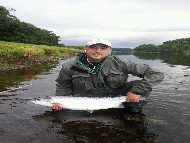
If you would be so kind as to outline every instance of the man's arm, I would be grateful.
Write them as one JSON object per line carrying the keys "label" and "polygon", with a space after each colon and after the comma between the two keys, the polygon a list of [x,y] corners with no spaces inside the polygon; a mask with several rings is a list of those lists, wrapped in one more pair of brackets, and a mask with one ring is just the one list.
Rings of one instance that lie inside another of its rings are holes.
{"label": "man's arm", "polygon": [[133,74],[131,75],[136,76],[142,78],[142,80],[133,86],[130,91],[131,93],[127,93],[132,97],[131,92],[132,93],[135,95],[141,95],[145,92],[147,91],[151,91],[153,86],[157,85],[162,82],[162,81],[164,78],[164,74],[161,72],[155,69],[154,69],[147,65],[133,62],[129,60],[125,59],[123,59],[124,66],[123,67],[124,71],[128,73],[129,74]]}
{"label": "man's arm", "polygon": [[[56,80],[57,83],[56,88],[56,96],[71,95],[73,94],[72,87],[72,80],[71,76],[67,70],[66,65],[62,65],[62,67],[58,77]],[[54,105],[53,105],[52,109],[66,109],[66,108],[59,106],[61,105],[56,104]]]}
{"label": "man's arm", "polygon": [[68,70],[70,70],[65,67],[68,65],[63,64],[61,70],[57,79],[56,80],[57,83],[56,88],[56,96],[71,95],[73,94],[72,85],[72,77]]}

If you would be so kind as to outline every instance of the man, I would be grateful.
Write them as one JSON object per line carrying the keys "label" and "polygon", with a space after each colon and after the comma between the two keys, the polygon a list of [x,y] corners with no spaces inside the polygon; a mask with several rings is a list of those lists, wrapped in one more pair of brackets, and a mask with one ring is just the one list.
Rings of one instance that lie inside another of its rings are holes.
{"label": "man", "polygon": [[[62,68],[57,79],[56,78],[57,84],[57,88],[56,95],[60,96],[61,95],[70,95],[81,94],[78,96],[111,96],[126,95],[126,102],[133,102],[131,103],[139,102],[140,96],[148,96],[153,86],[157,85],[157,84],[161,83],[164,77],[164,74],[160,72],[153,69],[147,65],[136,63],[126,59],[119,58],[115,56],[111,56],[112,49],[111,48],[111,44],[108,40],[98,39],[93,39],[88,42],[84,48],[84,52],[81,53],[77,56],[75,61],[69,62],[62,65]],[[137,81],[127,82],[128,74],[142,78],[142,81]],[[65,109],[57,104],[53,106],[53,109]]]}

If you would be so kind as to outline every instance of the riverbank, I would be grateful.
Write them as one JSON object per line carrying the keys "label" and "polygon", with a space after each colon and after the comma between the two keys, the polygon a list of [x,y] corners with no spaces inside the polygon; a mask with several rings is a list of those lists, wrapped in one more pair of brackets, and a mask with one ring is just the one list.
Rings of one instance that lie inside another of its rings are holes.
{"label": "riverbank", "polygon": [[37,65],[40,65],[45,62],[50,61],[55,61],[57,60],[70,58],[75,56],[79,53],[83,51],[81,50],[65,47],[56,47],[52,46],[40,45],[27,44],[10,42],[0,41],[0,69],[3,70],[11,69],[26,68]]}

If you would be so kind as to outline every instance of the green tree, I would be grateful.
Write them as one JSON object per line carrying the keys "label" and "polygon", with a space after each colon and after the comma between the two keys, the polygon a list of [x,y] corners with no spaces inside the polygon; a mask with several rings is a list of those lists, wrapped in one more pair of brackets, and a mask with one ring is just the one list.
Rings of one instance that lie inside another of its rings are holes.
{"label": "green tree", "polygon": [[10,14],[12,10],[13,11],[17,11],[16,10],[12,8],[6,9],[5,7],[1,6],[0,7],[0,40],[3,41],[16,42],[20,43],[24,43],[40,45],[47,45],[51,46],[58,45],[58,43],[60,40],[60,36],[58,36],[51,31],[50,31],[43,29],[37,27],[32,24],[24,22],[20,22],[20,20],[16,17]]}
{"label": "green tree", "polygon": [[163,42],[163,44],[161,45],[156,46],[152,44],[151,44],[145,45],[147,44],[139,45],[138,47],[134,48],[134,51],[149,52],[158,52],[173,53],[185,53],[190,52],[190,38],[180,38],[182,39],[171,40]]}

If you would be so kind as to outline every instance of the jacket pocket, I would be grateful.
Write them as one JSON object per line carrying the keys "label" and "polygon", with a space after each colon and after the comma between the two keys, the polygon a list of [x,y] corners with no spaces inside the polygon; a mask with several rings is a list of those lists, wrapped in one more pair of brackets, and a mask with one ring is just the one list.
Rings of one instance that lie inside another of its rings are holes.
{"label": "jacket pocket", "polygon": [[73,80],[72,79],[73,89],[77,88],[75,89],[77,89],[81,91],[91,90],[91,85],[92,87],[91,83],[92,84],[90,80],[90,75],[88,74],[77,74],[79,75],[74,75],[72,76]]}
{"label": "jacket pocket", "polygon": [[116,88],[123,86],[126,82],[128,77],[121,72],[119,71],[115,71],[111,70],[107,77],[108,84],[111,86],[109,87]]}

